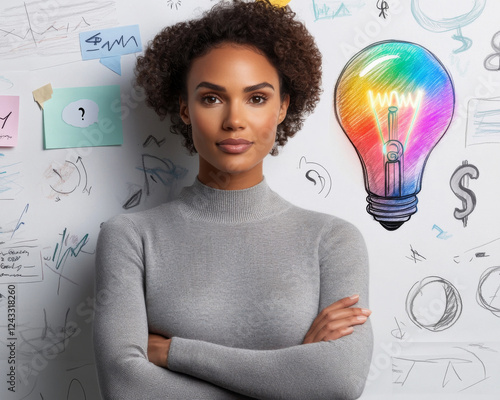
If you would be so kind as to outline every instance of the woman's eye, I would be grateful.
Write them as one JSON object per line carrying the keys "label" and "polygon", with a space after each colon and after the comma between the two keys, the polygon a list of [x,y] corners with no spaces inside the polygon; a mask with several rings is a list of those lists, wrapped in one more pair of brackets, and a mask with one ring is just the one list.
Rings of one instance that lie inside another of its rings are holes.
{"label": "woman's eye", "polygon": [[255,95],[251,97],[250,102],[253,104],[263,104],[267,100],[265,96],[259,95]]}
{"label": "woman's eye", "polygon": [[207,104],[216,104],[220,102],[218,98],[215,96],[207,95],[209,96],[204,96],[202,99],[203,102]]}

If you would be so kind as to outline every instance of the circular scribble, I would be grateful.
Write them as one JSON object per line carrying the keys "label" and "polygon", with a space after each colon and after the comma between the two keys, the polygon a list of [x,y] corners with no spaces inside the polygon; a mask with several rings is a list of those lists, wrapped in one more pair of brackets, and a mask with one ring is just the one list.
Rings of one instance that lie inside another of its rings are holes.
{"label": "circular scribble", "polygon": [[500,317],[500,266],[495,266],[487,269],[480,277],[477,291],[476,298],[480,306],[493,313],[495,316]]}
{"label": "circular scribble", "polygon": [[451,327],[457,321],[461,314],[462,310],[462,301],[459,292],[449,281],[437,276],[429,276],[415,283],[410,290],[407,296],[406,303],[406,310],[409,317],[413,323],[419,327],[434,332],[442,331]]}

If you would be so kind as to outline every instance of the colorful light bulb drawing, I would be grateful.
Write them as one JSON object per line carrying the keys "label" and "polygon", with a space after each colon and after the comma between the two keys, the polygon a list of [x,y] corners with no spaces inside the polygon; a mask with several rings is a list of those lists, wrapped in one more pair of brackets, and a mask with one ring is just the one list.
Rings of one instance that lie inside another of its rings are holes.
{"label": "colorful light bulb drawing", "polygon": [[438,59],[430,52],[417,44],[399,41],[386,41],[373,44],[356,54],[345,66],[336,84],[334,97],[336,117],[343,130],[355,148],[362,164],[368,204],[367,211],[388,230],[396,230],[417,211],[417,195],[421,188],[422,174],[429,154],[447,130],[452,119],[455,102],[454,87],[451,77]]}

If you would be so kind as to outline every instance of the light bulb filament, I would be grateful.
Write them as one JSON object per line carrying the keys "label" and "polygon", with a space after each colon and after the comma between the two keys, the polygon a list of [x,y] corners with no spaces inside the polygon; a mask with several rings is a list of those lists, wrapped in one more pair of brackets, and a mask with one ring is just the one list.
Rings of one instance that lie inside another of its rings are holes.
{"label": "light bulb filament", "polygon": [[423,95],[422,91],[418,90],[415,97],[413,93],[404,94],[400,94],[396,91],[391,91],[388,95],[388,93],[381,94],[377,93],[375,97],[371,89],[368,93],[370,101],[371,107],[374,108],[378,105],[382,107],[389,107],[393,105],[397,106],[398,108],[411,106],[412,108],[417,109],[419,108],[422,100]]}
{"label": "light bulb filament", "polygon": [[[423,91],[419,90],[415,93],[400,94],[398,91],[392,91],[384,94],[378,93],[374,95],[373,91],[369,90],[368,93],[370,103],[376,122],[380,138],[383,144],[385,142],[384,137],[376,108],[378,107],[387,108],[395,107],[399,108],[412,107],[414,110],[412,118],[406,134],[406,137],[403,148],[406,149],[418,115],[423,97]],[[388,139],[399,139],[395,136]]]}

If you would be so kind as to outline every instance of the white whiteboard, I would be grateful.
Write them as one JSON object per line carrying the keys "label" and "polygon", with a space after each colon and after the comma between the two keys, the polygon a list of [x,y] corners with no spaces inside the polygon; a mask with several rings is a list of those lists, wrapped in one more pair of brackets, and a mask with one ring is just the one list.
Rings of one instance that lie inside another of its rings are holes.
{"label": "white whiteboard", "polygon": [[[312,32],[323,55],[323,95],[315,113],[308,118],[301,132],[284,147],[279,156],[265,160],[265,174],[271,187],[288,200],[303,207],[334,214],[354,223],[366,237],[371,262],[370,303],[375,340],[372,366],[363,399],[478,398],[497,399],[500,368],[499,268],[500,264],[500,127],[499,123],[500,69],[499,3],[492,0],[386,0],[291,0],[289,4]],[[121,77],[96,61],[81,61],[77,31],[139,24],[143,46],[164,26],[198,15],[216,2],[209,0],[99,0],[72,2],[68,0],[0,0],[0,95],[20,97],[19,141],[14,148],[0,147],[0,250],[5,258],[23,256],[23,276],[3,276],[0,286],[0,399],[99,399],[91,339],[95,244],[101,223],[117,213],[144,210],[171,198],[196,178],[197,161],[180,146],[180,138],[168,134],[168,122],[161,122],[131,87],[136,54],[121,57]],[[366,212],[366,193],[361,165],[355,150],[334,118],[333,93],[338,76],[350,58],[364,47],[383,40],[401,40],[420,44],[438,57],[453,78],[456,97],[455,114],[449,130],[433,150],[425,167],[417,212],[396,231],[387,231]],[[33,100],[32,91],[50,82],[53,88],[120,85],[124,143],[120,146],[43,150],[42,111]],[[466,225],[453,212],[463,204],[450,187],[452,176],[465,159],[477,168],[480,176],[467,182],[477,201]],[[443,329],[425,322],[450,311],[452,321]],[[16,393],[9,391],[10,355],[16,358]],[[435,296],[435,287],[448,289],[448,303]],[[9,307],[9,291],[15,294],[15,307]],[[15,318],[15,330],[9,332],[9,318]],[[480,10],[472,17],[462,17],[473,10]],[[59,40],[55,46],[43,37]],[[470,48],[457,52],[465,42]],[[62,27],[72,27],[63,36]],[[419,282],[423,290],[414,291]]]}

